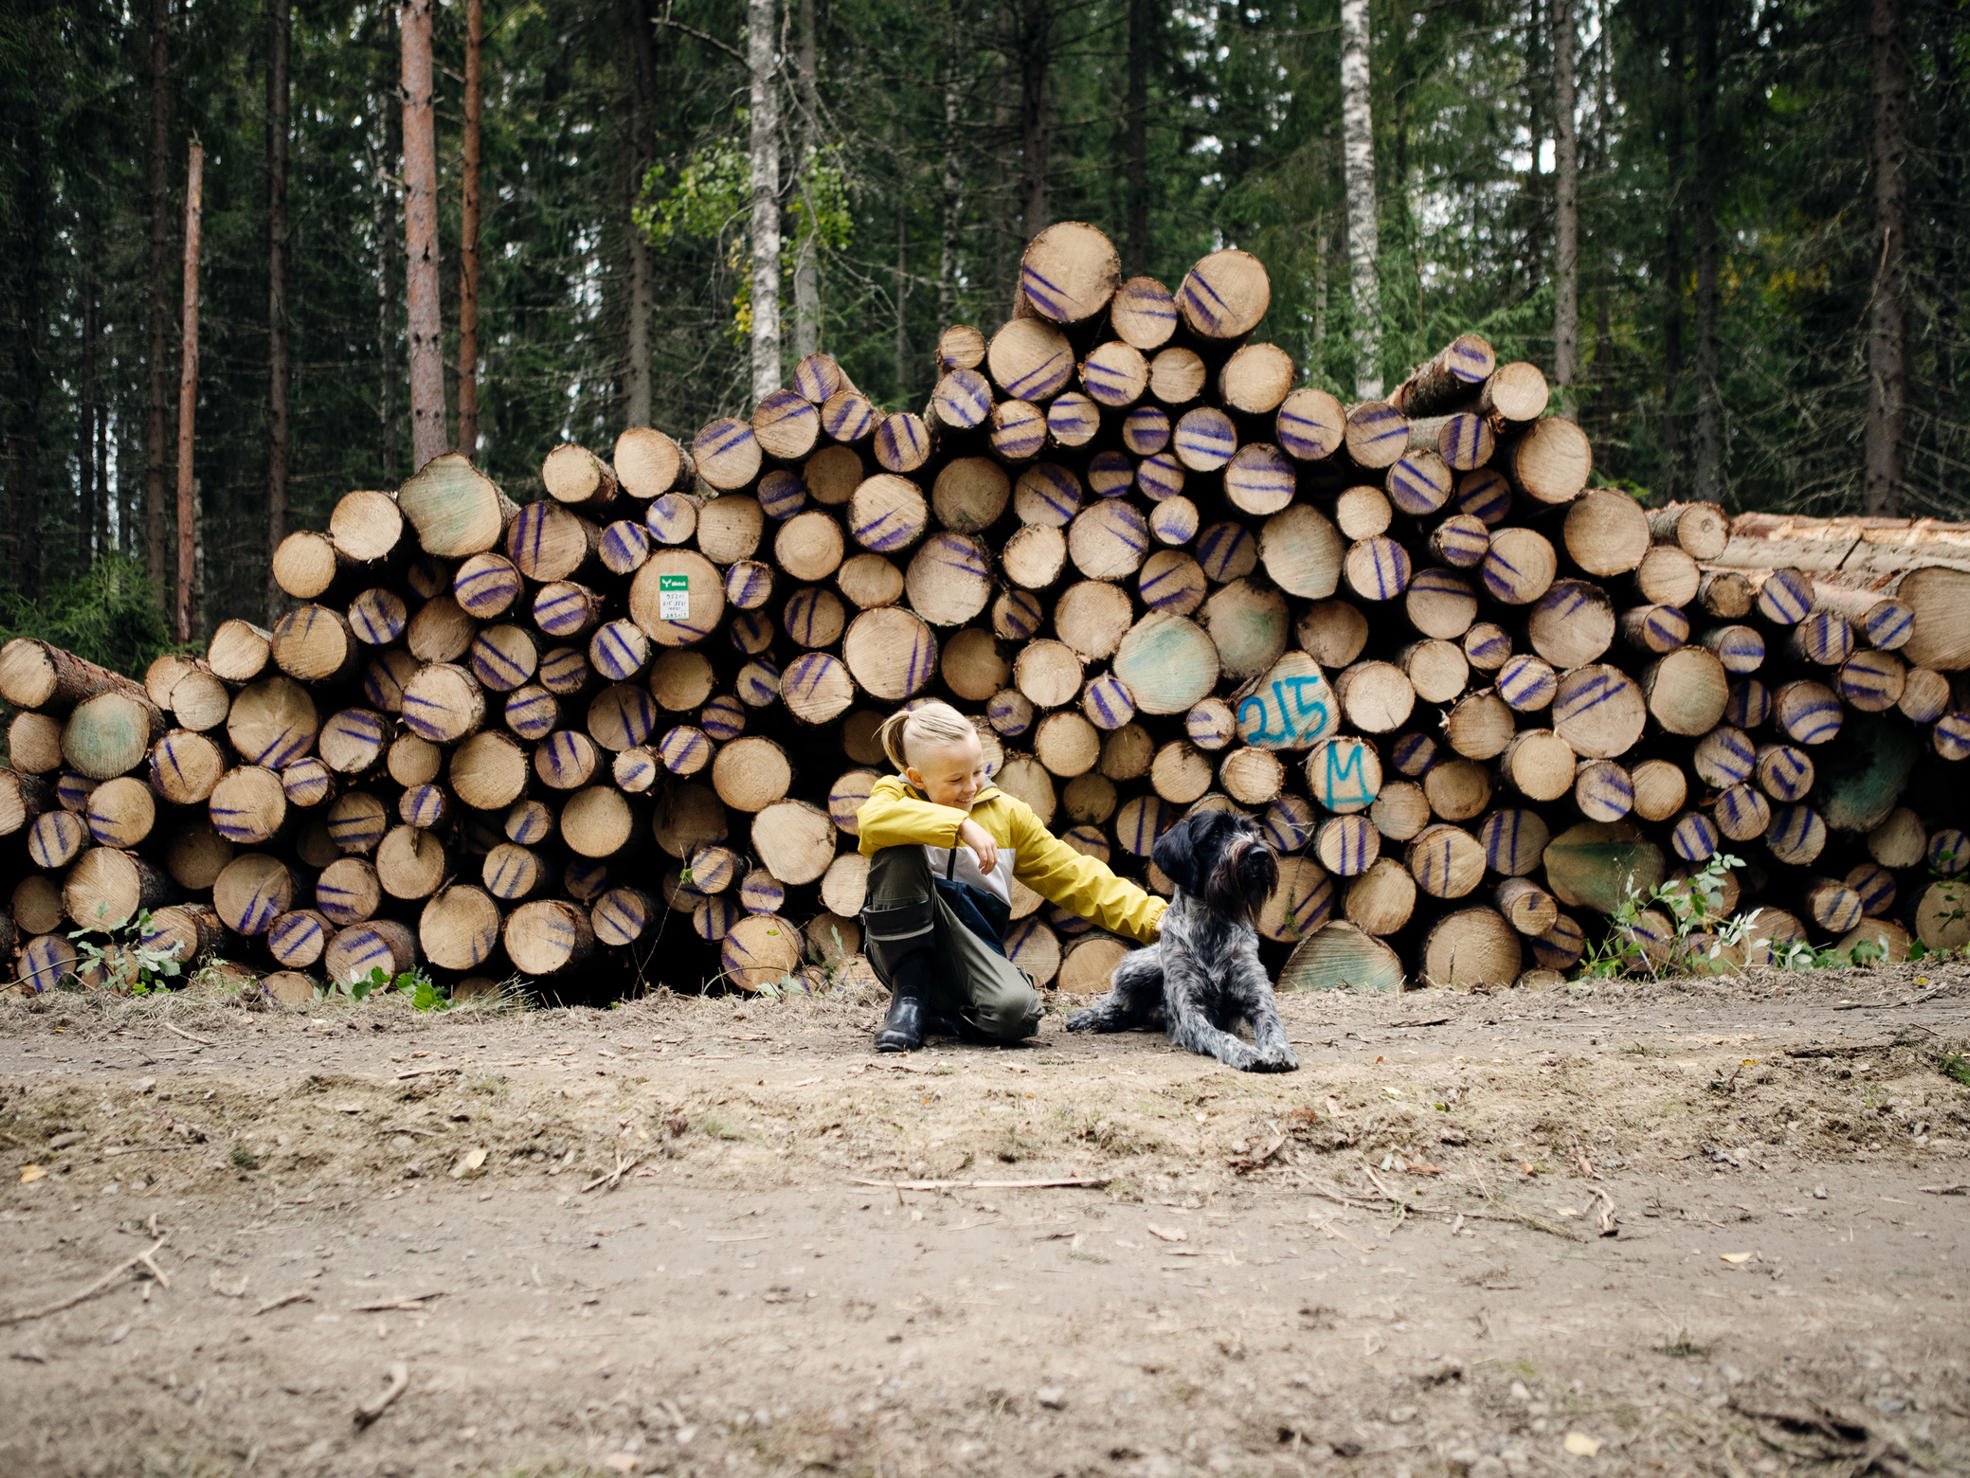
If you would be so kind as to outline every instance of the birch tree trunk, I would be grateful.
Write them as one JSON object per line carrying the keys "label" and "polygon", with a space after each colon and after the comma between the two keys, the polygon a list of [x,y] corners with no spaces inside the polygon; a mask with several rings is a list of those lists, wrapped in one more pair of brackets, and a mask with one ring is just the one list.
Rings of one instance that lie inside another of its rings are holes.
{"label": "birch tree trunk", "polygon": [[959,233],[962,214],[962,178],[959,154],[959,118],[960,106],[958,29],[954,10],[949,36],[950,46],[945,61],[943,92],[944,127],[943,138],[943,169],[941,185],[941,233],[938,290],[938,323],[943,326],[957,321],[957,301]]}
{"label": "birch tree trunk", "polygon": [[432,49],[432,0],[402,0],[400,11],[406,247],[406,307],[413,466],[420,467],[447,449],[440,299],[435,127]]}
{"label": "birch tree trunk", "polygon": [[461,196],[458,375],[458,449],[469,459],[476,459],[478,443],[478,335],[480,190],[483,38],[483,0],[467,0],[461,164]]}
{"label": "birch tree trunk", "polygon": [[1341,84],[1343,108],[1344,169],[1355,326],[1356,396],[1364,400],[1380,398],[1383,386],[1379,365],[1379,295],[1375,270],[1378,251],[1370,83],[1369,0],[1341,0],[1342,42]]}
{"label": "birch tree trunk", "polygon": [[747,57],[750,87],[751,282],[752,399],[757,403],[782,385],[779,274],[780,257],[778,103],[775,69],[775,0],[748,0],[748,34]]}
{"label": "birch tree trunk", "polygon": [[1575,107],[1575,67],[1576,29],[1571,0],[1551,0],[1551,41],[1555,152],[1555,230],[1554,383],[1571,389],[1578,373],[1578,283],[1579,175]]}
{"label": "birch tree trunk", "polygon": [[812,187],[818,141],[818,107],[814,0],[798,0],[796,79],[799,147],[793,181],[802,201],[801,226],[796,245],[793,279],[795,311],[793,354],[798,359],[819,351],[821,336],[821,299],[818,242]]}
{"label": "birch tree trunk", "polygon": [[290,95],[289,64],[291,29],[290,0],[267,0],[267,50],[268,292],[269,382],[266,439],[267,566],[265,597],[269,619],[278,608],[281,593],[273,575],[273,553],[286,536],[288,524],[290,333],[287,297],[289,109]]}
{"label": "birch tree trunk", "polygon": [[632,218],[653,153],[653,111],[657,85],[654,22],[644,0],[623,0],[626,38],[631,59],[629,177],[624,208],[628,248],[629,300],[626,331],[625,416],[628,426],[648,426],[652,412],[651,356],[649,332],[653,306],[649,242]]}
{"label": "birch tree trunk", "polygon": [[199,344],[199,265],[201,238],[203,148],[195,139],[189,146],[183,250],[183,296],[177,438],[177,537],[175,635],[179,643],[191,640],[195,627],[194,599],[197,581],[197,496],[194,468],[195,419]]}
{"label": "birch tree trunk", "polygon": [[150,119],[148,174],[150,213],[148,335],[145,454],[145,564],[153,586],[163,597],[167,580],[166,439],[168,380],[168,323],[170,312],[171,222],[168,147],[171,113],[169,58],[170,0],[151,0]]}
{"label": "birch tree trunk", "polygon": [[[1694,496],[1701,501],[1719,501],[1723,489],[1719,330],[1719,235],[1716,204],[1718,182],[1713,178],[1691,192],[1697,252],[1695,377],[1697,394],[1695,439]],[[1705,3],[1698,7],[1695,46],[1695,110],[1697,156],[1713,171],[1717,166],[1718,19],[1716,7]]]}
{"label": "birch tree trunk", "polygon": [[1863,512],[1870,515],[1898,515],[1902,510],[1904,420],[1908,394],[1906,328],[1907,192],[1905,170],[1908,145],[1909,91],[1907,61],[1901,35],[1903,20],[1901,0],[1872,0],[1870,19],[1871,78],[1873,102],[1872,162],[1877,273],[1870,302],[1868,346],[1869,392],[1865,426]]}

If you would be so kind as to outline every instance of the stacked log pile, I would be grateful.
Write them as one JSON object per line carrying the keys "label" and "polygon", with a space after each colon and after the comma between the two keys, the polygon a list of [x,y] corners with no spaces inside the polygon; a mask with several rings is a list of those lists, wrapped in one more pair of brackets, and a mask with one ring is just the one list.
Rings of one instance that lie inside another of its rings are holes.
{"label": "stacked log pile", "polygon": [[[76,971],[73,929],[114,931],[146,911],[159,940],[264,962],[283,991],[421,966],[452,982],[516,973],[620,990],[638,978],[696,984],[687,939],[716,950],[716,977],[748,989],[856,954],[866,863],[856,852],[855,811],[884,764],[872,731],[898,705],[938,695],[977,715],[996,778],[1076,847],[1167,891],[1148,858],[1156,835],[1192,806],[1234,806],[1258,816],[1282,856],[1282,884],[1260,918],[1284,987],[1497,984],[1574,967],[1625,899],[1730,851],[1749,863],[1724,879],[1727,910],[1762,910],[1742,957],[1791,942],[1964,943],[1962,806],[1924,773],[1970,754],[1962,610],[1909,574],[1895,594],[1793,554],[1761,562],[1711,505],[1644,511],[1626,492],[1594,486],[1588,437],[1549,407],[1544,374],[1465,334],[1377,402],[1350,405],[1298,379],[1291,355],[1256,335],[1271,293],[1263,264],[1235,249],[1202,258],[1175,288],[1122,273],[1106,236],[1066,222],[1027,246],[1013,318],[992,332],[947,328],[928,405],[886,414],[820,353],[744,418],[719,418],[683,446],[654,428],[626,429],[608,452],[557,446],[523,507],[457,454],[437,458],[396,490],[346,494],[324,532],[291,535],[273,571],[294,604],[271,631],[229,620],[201,656],[162,657],[139,684],[29,640],[0,652],[0,695],[13,707],[0,817],[16,874],[0,937],[36,989]],[[1022,891],[1008,950],[1041,982],[1098,990],[1125,947]],[[1674,928],[1656,908],[1630,926],[1644,955],[1661,957]]]}

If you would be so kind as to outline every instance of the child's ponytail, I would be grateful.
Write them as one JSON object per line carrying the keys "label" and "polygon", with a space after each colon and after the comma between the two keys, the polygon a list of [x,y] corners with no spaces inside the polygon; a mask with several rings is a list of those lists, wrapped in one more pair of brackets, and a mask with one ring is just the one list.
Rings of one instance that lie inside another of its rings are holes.
{"label": "child's ponytail", "polygon": [[875,735],[887,758],[898,771],[907,770],[912,765],[911,755],[929,747],[959,742],[975,736],[976,730],[969,720],[949,704],[932,700],[894,714],[879,725]]}

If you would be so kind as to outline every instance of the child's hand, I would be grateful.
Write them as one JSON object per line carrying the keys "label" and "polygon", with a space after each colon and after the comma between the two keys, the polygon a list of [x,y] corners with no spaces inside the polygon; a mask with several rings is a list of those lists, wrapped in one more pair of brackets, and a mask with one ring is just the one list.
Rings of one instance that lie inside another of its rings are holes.
{"label": "child's hand", "polygon": [[967,818],[958,828],[958,841],[974,852],[980,872],[989,876],[995,869],[997,861],[997,846],[989,833],[974,820]]}

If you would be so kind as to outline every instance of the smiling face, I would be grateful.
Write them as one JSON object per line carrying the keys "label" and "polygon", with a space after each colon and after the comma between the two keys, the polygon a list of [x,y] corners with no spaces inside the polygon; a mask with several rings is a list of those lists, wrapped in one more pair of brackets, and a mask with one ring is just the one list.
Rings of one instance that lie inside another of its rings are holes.
{"label": "smiling face", "polygon": [[975,733],[962,739],[934,746],[926,746],[905,772],[905,778],[934,803],[968,810],[987,780],[982,745]]}

